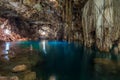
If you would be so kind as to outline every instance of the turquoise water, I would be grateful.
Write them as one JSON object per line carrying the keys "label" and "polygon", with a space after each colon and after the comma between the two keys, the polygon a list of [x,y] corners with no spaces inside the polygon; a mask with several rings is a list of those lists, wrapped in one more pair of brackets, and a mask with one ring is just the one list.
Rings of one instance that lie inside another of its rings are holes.
{"label": "turquoise water", "polygon": [[39,53],[40,59],[42,56],[43,61],[42,62],[40,61],[33,67],[31,69],[37,73],[37,80],[120,80],[120,68],[119,55],[116,55],[112,53],[100,53],[99,51],[93,50],[89,48],[83,47],[80,43],[76,42],[69,43],[65,41],[47,41],[43,40],[45,41],[32,41],[20,42],[10,43],[10,46],[18,46],[20,50],[21,49],[27,49],[31,51],[35,50],[36,51]]}

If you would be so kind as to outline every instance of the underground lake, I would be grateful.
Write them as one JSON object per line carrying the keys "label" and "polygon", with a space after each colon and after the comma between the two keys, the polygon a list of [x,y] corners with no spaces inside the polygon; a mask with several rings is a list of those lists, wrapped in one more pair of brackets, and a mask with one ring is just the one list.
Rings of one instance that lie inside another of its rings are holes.
{"label": "underground lake", "polygon": [[15,79],[10,79],[13,80],[119,80],[120,78],[119,73],[120,75],[120,58],[119,54],[109,53],[100,52],[96,50],[84,47],[80,43],[76,42],[71,42],[69,43],[65,41],[50,41],[44,40],[42,41],[32,41],[12,42],[4,42],[0,43],[1,47],[0,48],[0,75],[6,77],[14,76]]}

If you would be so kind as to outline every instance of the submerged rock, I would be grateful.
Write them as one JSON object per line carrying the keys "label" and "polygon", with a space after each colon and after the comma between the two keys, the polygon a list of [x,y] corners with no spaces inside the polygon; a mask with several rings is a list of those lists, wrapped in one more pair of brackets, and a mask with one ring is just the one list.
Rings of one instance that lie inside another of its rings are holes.
{"label": "submerged rock", "polygon": [[28,67],[24,64],[20,65],[18,65],[13,68],[12,71],[15,72],[21,72],[26,70],[27,68]]}
{"label": "submerged rock", "polygon": [[25,80],[36,80],[36,73],[34,72],[29,72],[25,74],[24,79]]}
{"label": "submerged rock", "polygon": [[16,76],[9,77],[5,76],[0,76],[0,80],[18,80],[20,79]]}

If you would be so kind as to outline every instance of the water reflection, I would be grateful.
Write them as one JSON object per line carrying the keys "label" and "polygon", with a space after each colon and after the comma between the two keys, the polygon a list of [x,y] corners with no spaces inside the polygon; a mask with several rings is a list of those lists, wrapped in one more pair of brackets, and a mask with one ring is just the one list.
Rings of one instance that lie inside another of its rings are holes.
{"label": "water reflection", "polygon": [[5,49],[3,53],[4,55],[4,59],[5,59],[9,61],[9,58],[8,53],[10,49],[10,42],[6,42],[5,45]]}
{"label": "water reflection", "polygon": [[30,51],[33,51],[33,46],[34,45],[30,44]]}
{"label": "water reflection", "polygon": [[42,43],[43,52],[46,54],[47,53],[46,50],[46,41],[44,40],[40,43]]}
{"label": "water reflection", "polygon": [[5,50],[9,50],[10,48],[10,42],[6,42],[5,45]]}

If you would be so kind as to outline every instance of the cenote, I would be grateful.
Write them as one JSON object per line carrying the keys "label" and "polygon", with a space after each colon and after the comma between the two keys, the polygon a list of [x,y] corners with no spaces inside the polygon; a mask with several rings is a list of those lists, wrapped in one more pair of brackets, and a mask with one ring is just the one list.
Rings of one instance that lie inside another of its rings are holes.
{"label": "cenote", "polygon": [[[5,76],[9,75],[10,76],[18,76],[23,79],[20,80],[25,80],[24,78],[24,74],[25,76],[27,72],[31,71],[36,73],[37,79],[35,80],[119,80],[120,78],[119,74],[120,72],[120,68],[119,55],[116,55],[112,53],[104,53],[90,49],[91,48],[82,47],[84,46],[77,42],[73,42],[69,43],[65,41],[48,41],[45,40],[41,41],[34,41],[14,42],[10,42],[2,43],[1,46],[1,54],[0,73],[1,75]],[[20,64],[24,64],[28,66],[29,67],[27,71],[25,72],[14,72],[11,70],[13,66],[18,65]],[[29,79],[32,80],[34,79]]]}

